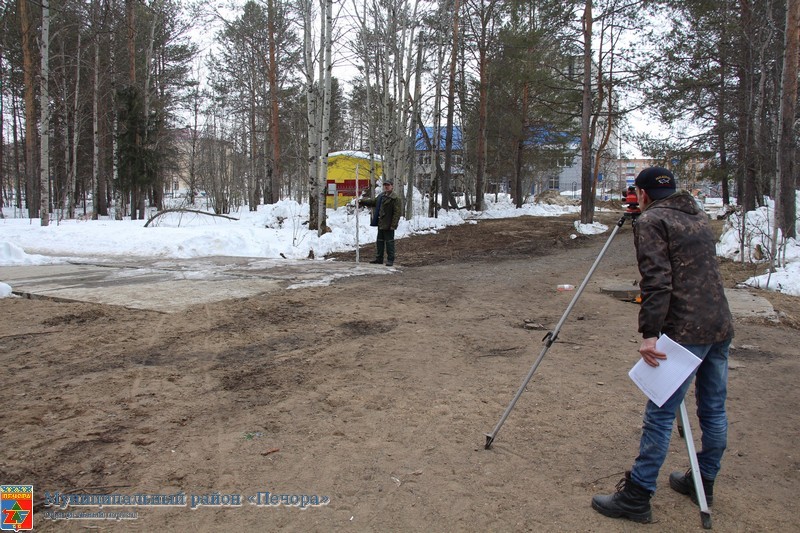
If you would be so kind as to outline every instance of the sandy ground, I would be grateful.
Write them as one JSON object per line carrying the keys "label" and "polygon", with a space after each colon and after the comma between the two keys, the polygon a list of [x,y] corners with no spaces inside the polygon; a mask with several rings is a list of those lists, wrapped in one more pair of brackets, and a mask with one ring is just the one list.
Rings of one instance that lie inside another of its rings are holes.
{"label": "sandy ground", "polygon": [[[605,518],[589,508],[593,493],[610,492],[636,455],[644,397],[626,375],[637,358],[636,305],[599,293],[600,286],[637,280],[630,227],[624,226],[490,450],[484,450],[485,434],[492,430],[542,348],[542,338],[563,314],[573,294],[556,292],[558,283],[580,284],[608,235],[573,238],[570,218],[484,221],[398,242],[398,274],[343,279],[328,287],[303,289],[192,307],[173,315],[100,305],[9,299],[0,304],[0,358],[5,386],[0,413],[0,482],[34,484],[36,530],[191,531],[610,531],[701,531],[698,507],[668,488],[668,472],[688,467],[685,447],[676,434],[653,501],[655,524],[646,526]],[[729,448],[716,486],[713,519],[716,531],[799,531],[800,453],[796,447],[800,417],[797,299],[771,296],[783,322],[738,321],[731,361],[729,404]],[[62,512],[133,512],[133,520],[47,520],[44,492],[67,494],[185,494],[183,506],[70,507]],[[747,269],[724,264],[729,286],[748,277]],[[326,498],[327,505],[300,508],[288,504]],[[240,506],[191,506],[191,502],[236,503]]]}

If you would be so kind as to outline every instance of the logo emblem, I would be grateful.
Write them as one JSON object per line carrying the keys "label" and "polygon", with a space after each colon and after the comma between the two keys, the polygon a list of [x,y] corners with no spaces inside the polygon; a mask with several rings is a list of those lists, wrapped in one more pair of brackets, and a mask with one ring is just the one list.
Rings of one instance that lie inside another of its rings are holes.
{"label": "logo emblem", "polygon": [[33,485],[0,485],[0,531],[10,531],[33,530]]}

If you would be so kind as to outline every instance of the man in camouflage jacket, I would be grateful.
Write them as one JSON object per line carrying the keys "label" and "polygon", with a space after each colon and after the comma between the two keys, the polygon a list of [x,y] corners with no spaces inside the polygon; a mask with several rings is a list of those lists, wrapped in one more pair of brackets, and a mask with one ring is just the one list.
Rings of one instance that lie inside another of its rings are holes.
{"label": "man in camouflage jacket", "polygon": [[[695,395],[702,434],[702,448],[697,457],[708,504],[713,502],[713,486],[727,442],[727,419],[725,409],[729,347],[733,334],[733,324],[716,258],[715,240],[707,217],[688,192],[677,192],[673,175],[668,169],[652,167],[642,171],[636,178],[637,195],[642,212],[634,226],[637,258],[641,279],[640,285],[642,300],[639,316],[639,330],[643,338],[639,353],[648,365],[655,367],[667,356],[656,349],[656,340],[662,332],[703,360],[696,371]],[[649,522],[653,519],[649,501],[656,488],[656,479],[667,454],[676,412],[695,376],[690,376],[665,404],[659,407],[649,400],[645,409],[639,455],[615,494],[593,497],[592,507],[606,516],[627,518],[639,522]],[[690,469],[687,473],[673,472],[670,476],[671,488],[696,500]]]}
{"label": "man in camouflage jacket", "polygon": [[376,245],[376,258],[370,263],[377,264],[383,264],[384,248],[386,252],[386,266],[392,266],[395,259],[395,243],[394,234],[400,219],[402,208],[399,196],[393,189],[393,180],[383,179],[383,191],[374,199],[363,198],[359,201],[360,205],[373,208],[371,220],[371,226],[378,226]]}

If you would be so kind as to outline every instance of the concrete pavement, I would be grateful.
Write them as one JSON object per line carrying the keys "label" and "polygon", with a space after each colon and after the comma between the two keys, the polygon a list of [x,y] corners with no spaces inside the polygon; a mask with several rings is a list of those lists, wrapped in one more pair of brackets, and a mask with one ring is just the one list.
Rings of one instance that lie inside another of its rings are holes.
{"label": "concrete pavement", "polygon": [[[188,259],[133,259],[124,261],[27,266],[0,267],[0,281],[9,284],[16,295],[31,298],[48,298],[56,300],[90,302],[166,312],[177,312],[193,305],[247,297],[298,287],[327,284],[337,278],[356,275],[374,275],[391,273],[396,269],[364,262],[360,264],[328,261],[268,259],[237,257],[209,257]],[[763,318],[777,321],[777,316],[771,304],[764,298],[745,289],[725,289],[733,316],[740,318]],[[601,288],[601,292],[606,292],[615,297],[630,300],[638,294],[638,287],[629,285]]]}
{"label": "concrete pavement", "polygon": [[166,312],[177,312],[193,305],[246,297],[288,289],[314,285],[324,285],[339,277],[372,274],[386,274],[396,270],[385,266],[327,261],[274,260],[270,259],[235,257],[209,257],[205,258],[165,260],[142,259],[108,262],[0,267],[0,281],[10,285],[14,294],[30,298],[48,298],[56,300],[90,302]]}

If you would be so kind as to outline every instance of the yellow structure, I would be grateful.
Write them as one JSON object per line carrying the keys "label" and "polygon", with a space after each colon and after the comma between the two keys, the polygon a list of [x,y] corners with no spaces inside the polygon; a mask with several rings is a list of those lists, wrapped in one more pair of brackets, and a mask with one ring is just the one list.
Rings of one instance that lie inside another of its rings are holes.
{"label": "yellow structure", "polygon": [[[376,184],[370,182],[370,157],[368,153],[356,151],[341,151],[328,154],[328,169],[326,193],[326,207],[331,208],[341,207],[356,197],[356,188],[359,196],[363,190]],[[373,156],[376,178],[382,177],[382,161],[379,155]]]}

